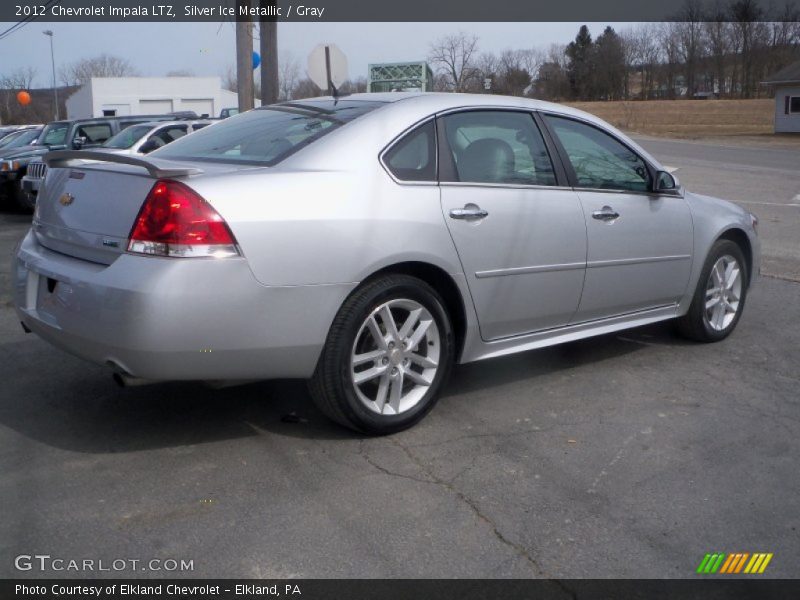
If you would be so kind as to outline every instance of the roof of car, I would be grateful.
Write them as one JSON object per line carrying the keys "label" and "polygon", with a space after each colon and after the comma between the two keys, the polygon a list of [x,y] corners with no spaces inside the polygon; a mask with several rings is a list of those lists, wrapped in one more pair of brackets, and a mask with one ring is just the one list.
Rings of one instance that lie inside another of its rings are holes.
{"label": "roof of car", "polygon": [[201,119],[187,119],[171,121],[145,121],[132,124],[128,127],[149,126],[153,128],[167,126],[181,125],[192,124],[192,125],[201,123],[206,124],[210,124],[215,122],[214,120],[206,119]]}
{"label": "roof of car", "polygon": [[[338,100],[373,102],[379,102],[387,104],[396,104],[400,102],[426,108],[432,113],[451,108],[489,106],[515,108],[526,108],[532,110],[543,110],[577,116],[592,121],[600,121],[595,115],[564,105],[536,99],[513,96],[482,94],[438,92],[384,92],[380,93],[361,93],[339,96]],[[335,97],[329,96],[318,97],[292,101],[296,104],[301,104],[305,101],[334,101]]]}

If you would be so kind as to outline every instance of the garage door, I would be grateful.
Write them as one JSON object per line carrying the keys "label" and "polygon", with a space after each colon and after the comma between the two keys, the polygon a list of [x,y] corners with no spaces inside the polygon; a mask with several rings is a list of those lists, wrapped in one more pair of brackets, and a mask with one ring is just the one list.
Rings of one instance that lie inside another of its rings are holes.
{"label": "garage door", "polygon": [[140,114],[165,114],[173,112],[173,105],[172,100],[168,99],[169,100],[140,100],[139,103]]}
{"label": "garage door", "polygon": [[199,116],[207,115],[208,116],[214,116],[214,104],[213,99],[181,99],[181,110],[194,111]]}

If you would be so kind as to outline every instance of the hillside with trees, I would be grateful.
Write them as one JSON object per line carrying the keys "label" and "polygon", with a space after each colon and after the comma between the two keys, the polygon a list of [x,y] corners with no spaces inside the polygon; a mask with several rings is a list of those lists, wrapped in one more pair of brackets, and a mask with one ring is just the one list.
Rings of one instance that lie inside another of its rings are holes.
{"label": "hillside with trees", "polygon": [[565,45],[556,44],[546,48],[509,49],[498,55],[481,52],[478,37],[463,32],[444,36],[431,44],[427,61],[436,69],[436,89],[440,91],[486,92],[564,101],[699,98],[756,98],[769,96],[772,90],[760,84],[767,76],[800,58],[800,15],[789,6],[774,15],[763,14],[752,0],[737,0],[724,9],[716,8],[709,14],[697,0],[689,0],[673,22],[639,24],[619,31],[607,26],[595,39],[586,25],[580,27],[573,41]]}

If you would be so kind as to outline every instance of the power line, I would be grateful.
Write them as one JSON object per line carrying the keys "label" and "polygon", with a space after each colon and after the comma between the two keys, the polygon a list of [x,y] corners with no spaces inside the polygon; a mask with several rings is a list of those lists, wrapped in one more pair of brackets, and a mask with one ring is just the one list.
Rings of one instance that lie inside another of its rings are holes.
{"label": "power line", "polygon": [[[38,13],[27,16],[4,31],[0,33],[0,40],[2,40],[14,33],[20,30],[43,15],[43,13]],[[46,13],[48,9],[55,5],[60,4],[62,0],[47,0],[44,5],[45,10],[44,13]]]}

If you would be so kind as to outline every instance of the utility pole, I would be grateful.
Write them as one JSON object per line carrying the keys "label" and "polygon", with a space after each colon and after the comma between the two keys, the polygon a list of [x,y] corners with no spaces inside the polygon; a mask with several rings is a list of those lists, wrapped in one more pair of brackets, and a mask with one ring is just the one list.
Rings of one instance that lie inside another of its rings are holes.
{"label": "utility pole", "polygon": [[54,57],[54,51],[53,42],[54,32],[51,30],[46,30],[42,33],[50,38],[51,58],[52,68],[54,103],[54,120],[59,120],[59,108],[58,95],[56,81],[56,75]]}
{"label": "utility pole", "polygon": [[[261,85],[262,105],[273,104],[278,101],[279,91],[278,55],[277,34],[277,17],[260,16],[260,42],[261,66]],[[275,0],[261,0],[261,7],[277,6]],[[262,14],[269,11],[263,10]]]}
{"label": "utility pole", "polygon": [[[237,82],[238,104],[239,111],[243,112],[252,109],[254,105],[253,64],[253,49],[252,24],[251,17],[241,17],[237,14],[236,29]],[[237,0],[237,13],[240,12],[240,7],[250,9],[250,0]]]}

